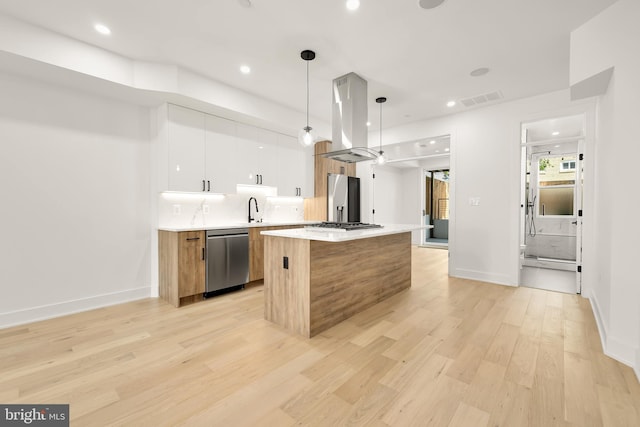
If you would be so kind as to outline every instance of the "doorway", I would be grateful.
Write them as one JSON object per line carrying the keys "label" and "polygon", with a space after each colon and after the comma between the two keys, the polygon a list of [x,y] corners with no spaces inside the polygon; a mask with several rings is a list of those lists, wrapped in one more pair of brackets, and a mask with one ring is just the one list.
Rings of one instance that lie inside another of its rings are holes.
{"label": "doorway", "polygon": [[523,124],[522,157],[522,200],[520,272],[520,285],[569,293],[581,293],[581,260],[582,194],[583,172],[584,115],[545,120],[533,123]]}
{"label": "doorway", "polygon": [[433,226],[433,228],[425,230],[423,244],[427,246],[431,246],[447,248],[449,239],[449,217],[450,187],[450,169],[440,169],[438,170],[424,171],[425,195],[424,195],[423,218],[424,224]]}

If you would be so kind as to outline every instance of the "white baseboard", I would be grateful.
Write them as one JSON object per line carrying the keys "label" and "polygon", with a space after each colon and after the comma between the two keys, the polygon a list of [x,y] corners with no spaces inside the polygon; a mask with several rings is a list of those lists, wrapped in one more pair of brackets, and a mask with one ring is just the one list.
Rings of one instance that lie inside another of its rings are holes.
{"label": "white baseboard", "polygon": [[640,383],[640,348],[636,350],[636,362],[634,367],[633,368],[637,378]]}
{"label": "white baseboard", "polygon": [[610,335],[607,330],[605,323],[603,321],[601,311],[596,298],[592,293],[587,297],[589,298],[598,329],[604,354],[624,364],[633,368],[636,375],[640,382],[640,348],[634,347],[627,344]]}
{"label": "white baseboard", "polygon": [[151,287],[144,287],[109,294],[99,295],[91,297],[48,305],[35,307],[11,312],[0,313],[0,328],[4,328],[39,321],[94,309],[151,297]]}
{"label": "white baseboard", "polygon": [[503,285],[510,286],[518,286],[512,282],[507,275],[473,270],[456,268],[453,272],[452,276],[455,277],[486,282]]}

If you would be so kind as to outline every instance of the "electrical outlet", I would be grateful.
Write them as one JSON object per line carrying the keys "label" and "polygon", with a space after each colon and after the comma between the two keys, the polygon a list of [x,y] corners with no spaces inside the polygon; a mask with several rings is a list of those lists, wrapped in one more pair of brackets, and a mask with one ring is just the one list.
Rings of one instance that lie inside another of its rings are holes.
{"label": "electrical outlet", "polygon": [[469,204],[472,206],[479,206],[480,202],[480,198],[478,197],[473,197],[469,199]]}
{"label": "electrical outlet", "polygon": [[209,205],[203,205],[203,214],[209,214]]}
{"label": "electrical outlet", "polygon": [[173,215],[180,215],[181,213],[181,205],[175,204],[177,205],[173,205]]}

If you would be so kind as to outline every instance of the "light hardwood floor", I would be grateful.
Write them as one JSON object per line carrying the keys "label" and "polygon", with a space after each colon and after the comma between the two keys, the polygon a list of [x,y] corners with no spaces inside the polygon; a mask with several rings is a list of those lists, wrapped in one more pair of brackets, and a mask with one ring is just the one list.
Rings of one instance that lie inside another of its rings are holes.
{"label": "light hardwood floor", "polygon": [[262,285],[177,309],[154,298],[0,331],[0,403],[70,403],[72,426],[192,426],[289,426],[298,425],[429,426],[640,426],[640,386],[632,370],[604,355],[588,301],[580,297],[527,288],[512,288],[452,278],[446,276],[447,250],[413,248],[413,287],[310,339],[296,337],[263,320]]}

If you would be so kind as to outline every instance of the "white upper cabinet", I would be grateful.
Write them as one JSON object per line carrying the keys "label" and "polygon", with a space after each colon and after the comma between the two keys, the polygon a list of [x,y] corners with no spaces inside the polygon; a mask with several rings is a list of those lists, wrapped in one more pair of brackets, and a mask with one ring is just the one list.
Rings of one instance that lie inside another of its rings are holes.
{"label": "white upper cabinet", "polygon": [[205,128],[206,132],[205,143],[205,178],[208,190],[212,192],[221,193],[235,193],[237,177],[235,173],[235,166],[239,161],[236,140],[236,123],[232,121],[214,116],[209,115],[205,115]]}
{"label": "white upper cabinet", "polygon": [[168,135],[168,190],[175,191],[186,191],[193,192],[206,190],[204,153],[205,147],[205,114],[189,109],[169,104],[168,109],[168,123],[167,127]]}
{"label": "white upper cabinet", "polygon": [[292,137],[285,135],[279,135],[279,152],[277,161],[278,169],[278,196],[290,196],[313,197],[313,183],[310,184],[307,176],[307,155],[312,155],[298,144],[297,138]]}
{"label": "white upper cabinet", "polygon": [[243,184],[256,184],[273,186],[277,186],[277,178],[278,134],[273,132],[251,126],[245,124],[237,123],[236,132],[237,137],[238,161],[237,167],[239,172],[239,178],[238,183]]}
{"label": "white upper cabinet", "polygon": [[313,197],[313,162],[312,149],[304,149],[298,145],[296,138],[171,104],[159,109],[159,161],[161,165],[159,173],[160,190],[191,192],[236,193],[236,184],[263,185],[277,187],[279,196]]}

